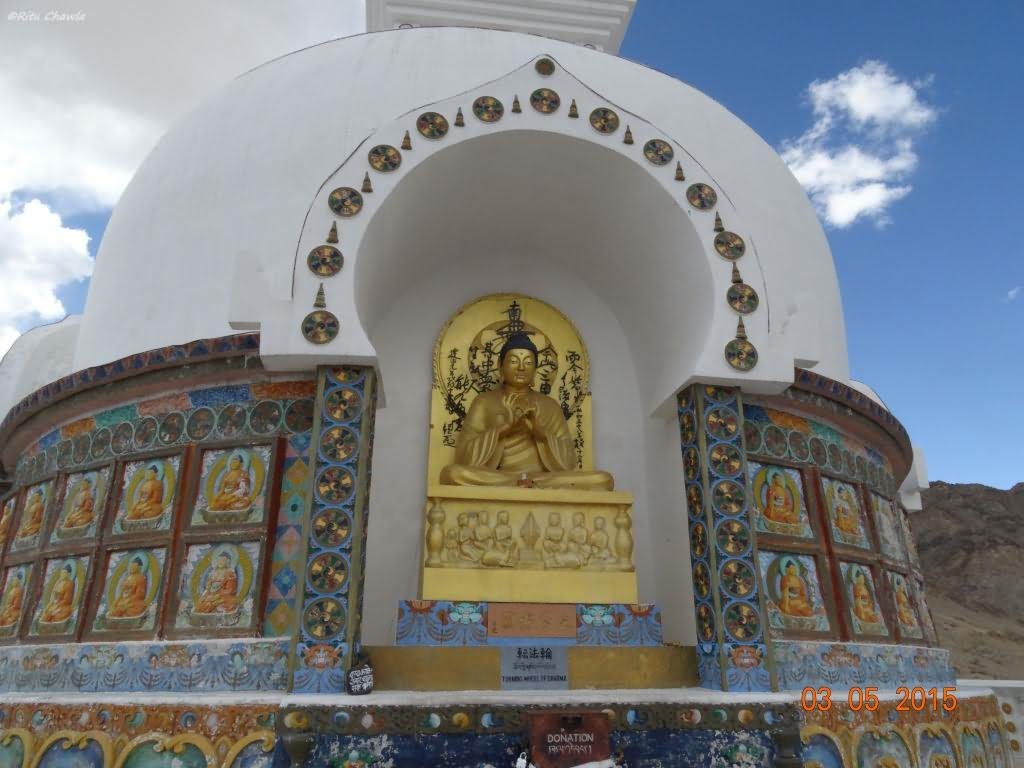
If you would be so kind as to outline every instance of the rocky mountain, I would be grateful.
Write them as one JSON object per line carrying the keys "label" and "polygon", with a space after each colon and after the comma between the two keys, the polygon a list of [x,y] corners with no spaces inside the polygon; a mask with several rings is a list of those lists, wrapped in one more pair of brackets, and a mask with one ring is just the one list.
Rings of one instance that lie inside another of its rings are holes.
{"label": "rocky mountain", "polygon": [[922,494],[924,510],[912,514],[911,522],[922,562],[927,594],[942,645],[953,650],[953,663],[961,678],[1024,679],[1024,481],[1005,491],[981,485],[935,482]]}

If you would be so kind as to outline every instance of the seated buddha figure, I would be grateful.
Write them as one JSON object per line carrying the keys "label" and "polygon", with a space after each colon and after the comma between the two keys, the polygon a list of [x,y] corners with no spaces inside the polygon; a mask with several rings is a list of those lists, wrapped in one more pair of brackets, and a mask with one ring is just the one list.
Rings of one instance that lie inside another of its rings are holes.
{"label": "seated buddha figure", "polygon": [[795,524],[800,522],[798,513],[794,507],[793,500],[789,491],[785,486],[780,473],[774,472],[767,491],[763,515],[768,519],[776,523]]}
{"label": "seated buddha figure", "polygon": [[37,488],[32,493],[26,506],[23,519],[16,536],[18,538],[25,538],[33,536],[39,533],[42,523],[45,504],[44,497],[42,489]]}
{"label": "seated buddha figure", "polygon": [[214,511],[239,511],[249,509],[251,505],[250,495],[251,491],[251,479],[248,472],[243,465],[243,460],[240,455],[236,454],[231,457],[228,471],[224,475],[220,482],[219,488],[210,500],[209,508]]}
{"label": "seated buddha figure", "polygon": [[236,572],[231,563],[231,556],[224,551],[217,555],[215,564],[211,569],[204,588],[198,600],[197,610],[202,613],[231,613],[238,609],[238,580]]}
{"label": "seated buddha figure", "polygon": [[915,627],[917,623],[912,605],[908,596],[905,583],[901,581],[897,581],[895,585],[894,594],[897,611],[897,616],[901,625],[908,627]]}
{"label": "seated buddha figure", "polygon": [[880,619],[874,605],[874,598],[866,582],[866,576],[862,571],[858,571],[854,578],[853,590],[853,609],[855,614],[860,620],[871,624],[878,623]]}
{"label": "seated buddha figure", "polygon": [[779,590],[780,597],[779,608],[784,614],[800,617],[809,617],[814,615],[814,610],[808,599],[807,586],[799,571],[796,563],[791,561],[787,565],[784,574],[780,577]]}
{"label": "seated buddha figure", "polygon": [[846,487],[839,487],[837,494],[837,499],[835,505],[835,524],[837,528],[851,535],[858,535],[862,532],[856,504]]}
{"label": "seated buddha figure", "polygon": [[87,479],[83,479],[78,488],[72,500],[71,508],[62,524],[62,528],[75,528],[85,526],[91,523],[94,517],[94,509],[95,501],[91,482]]}
{"label": "seated buddha figure", "polygon": [[129,520],[146,520],[161,516],[163,510],[163,484],[158,475],[158,465],[152,464],[145,471],[144,479],[140,484],[135,498],[125,516]]}
{"label": "seated buddha figure", "polygon": [[24,586],[19,575],[15,571],[12,575],[0,604],[0,627],[11,627],[18,621],[22,608],[24,596]]}
{"label": "seated buddha figure", "polygon": [[613,490],[613,477],[604,471],[576,470],[573,442],[560,406],[554,399],[533,389],[537,363],[537,347],[525,332],[509,334],[499,354],[501,382],[497,387],[476,397],[471,404],[456,443],[455,462],[441,469],[440,480],[443,484],[470,486],[533,486],[545,488],[571,488],[583,490]]}
{"label": "seated buddha figure", "polygon": [[40,621],[52,623],[64,621],[70,617],[74,609],[75,583],[72,577],[72,566],[69,564],[58,570],[55,576],[48,600],[40,616]]}
{"label": "seated buddha figure", "polygon": [[610,547],[610,538],[606,528],[606,522],[604,517],[599,516],[594,519],[594,528],[589,536],[588,543],[591,555],[591,559],[598,562],[610,562],[616,558]]}
{"label": "seated buddha figure", "polygon": [[144,561],[136,555],[130,562],[127,573],[118,588],[118,593],[108,612],[110,617],[136,617],[142,615],[147,610],[147,579],[142,570]]}

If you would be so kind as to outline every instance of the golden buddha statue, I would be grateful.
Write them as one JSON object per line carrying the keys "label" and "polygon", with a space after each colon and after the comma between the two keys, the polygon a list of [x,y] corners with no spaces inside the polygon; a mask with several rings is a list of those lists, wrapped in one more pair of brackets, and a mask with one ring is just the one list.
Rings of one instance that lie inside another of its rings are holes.
{"label": "golden buddha statue", "polygon": [[145,613],[147,606],[146,600],[148,585],[146,574],[142,572],[143,560],[137,556],[132,558],[128,568],[128,572],[119,586],[117,596],[107,614],[112,617],[137,617]]}
{"label": "golden buddha statue", "polygon": [[799,572],[795,562],[790,561],[787,565],[784,573],[780,579],[779,590],[780,595],[779,608],[782,613],[798,617],[809,617],[814,615],[814,610],[808,599],[807,586]]}
{"label": "golden buddha statue", "polygon": [[554,399],[533,389],[537,363],[537,347],[526,333],[513,333],[506,339],[499,356],[501,382],[497,387],[476,397],[471,404],[455,447],[455,462],[443,468],[440,474],[441,484],[469,486],[516,486],[611,491],[614,485],[613,477],[606,472],[575,469],[573,442],[560,406]]}

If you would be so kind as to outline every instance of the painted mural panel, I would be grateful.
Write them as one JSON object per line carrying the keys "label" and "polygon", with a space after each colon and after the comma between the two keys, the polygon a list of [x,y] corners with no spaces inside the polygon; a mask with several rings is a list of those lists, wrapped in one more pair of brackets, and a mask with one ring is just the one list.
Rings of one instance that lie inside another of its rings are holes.
{"label": "painted mural panel", "polygon": [[761,551],[758,558],[762,576],[762,582],[766,587],[769,628],[777,634],[783,634],[787,631],[828,633],[831,627],[815,560],[812,556],[785,552]]}
{"label": "painted mural panel", "polygon": [[20,629],[30,580],[32,563],[9,566],[3,572],[2,582],[0,582],[0,639],[6,639],[16,637]]}
{"label": "painted mural panel", "polygon": [[73,632],[77,623],[87,582],[90,558],[87,554],[63,558],[50,559],[46,563],[43,579],[43,585],[32,623],[29,628],[29,635],[34,637],[69,634]]}
{"label": "painted mural panel", "polygon": [[983,736],[977,728],[971,727],[965,727],[961,733],[961,747],[963,755],[965,768],[987,768],[986,754]]}
{"label": "painted mural panel", "polygon": [[912,757],[909,746],[904,738],[893,729],[883,731],[866,731],[860,737],[855,750],[856,760],[856,765],[882,768],[910,766],[916,765]]}
{"label": "painted mural panel", "polygon": [[182,564],[175,629],[224,628],[247,629],[253,627],[255,596],[259,582],[257,571],[260,559],[260,542],[227,542],[188,545]]}
{"label": "painted mural panel", "polygon": [[896,572],[889,571],[887,574],[894,602],[894,614],[903,639],[923,639],[923,631],[917,616],[913,594],[905,576]]}
{"label": "painted mural panel", "polygon": [[926,639],[933,644],[938,642],[937,632],[933,622],[931,614],[926,601],[923,582],[917,579],[911,579],[910,582],[913,592],[914,602],[918,607]]}
{"label": "painted mural panel", "polygon": [[121,481],[121,493],[113,525],[113,534],[133,533],[143,531],[163,531],[169,529],[174,504],[181,459],[179,455],[127,462],[124,466]]}
{"label": "painted mural panel", "polygon": [[10,533],[14,518],[14,513],[17,501],[17,495],[13,494],[8,498],[4,500],[0,509],[0,552],[2,552]]}
{"label": "painted mural panel", "polygon": [[845,595],[854,632],[859,635],[888,636],[889,632],[881,608],[877,591],[870,568],[857,563],[840,562]]}
{"label": "painted mural panel", "polygon": [[925,726],[919,735],[918,745],[920,765],[926,768],[958,768],[960,764],[952,738],[944,729],[932,726]]}
{"label": "painted mural panel", "polygon": [[910,525],[909,516],[904,508],[900,507],[899,518],[907,553],[912,567],[920,573],[921,568],[919,556],[916,545]]}
{"label": "painted mural panel", "polygon": [[166,548],[113,551],[109,557],[99,605],[93,623],[93,631],[153,630],[161,602],[163,582],[163,572],[166,555]]}
{"label": "painted mural panel", "polygon": [[103,467],[99,469],[75,473],[67,476],[58,518],[51,537],[51,544],[94,537],[99,523],[107,496],[111,471],[111,467]]}
{"label": "painted mural panel", "polygon": [[897,514],[893,502],[873,492],[871,496],[872,510],[876,529],[879,539],[881,554],[897,562],[907,562],[906,551],[901,539]]}
{"label": "painted mural panel", "polygon": [[833,540],[838,543],[865,549],[870,548],[864,512],[855,487],[845,482],[822,476],[822,483],[828,520]]}
{"label": "painted mural panel", "polygon": [[804,538],[812,538],[813,534],[809,519],[800,473],[792,468],[748,462],[751,486],[753,490],[757,530],[762,532]]}
{"label": "painted mural panel", "polygon": [[21,550],[35,547],[39,545],[45,521],[45,515],[50,503],[53,489],[53,480],[48,480],[30,487],[26,492],[19,524],[12,543],[12,550]]}
{"label": "painted mural panel", "polygon": [[201,465],[201,474],[191,519],[191,526],[256,523],[264,521],[266,514],[266,493],[271,457],[271,447],[267,445],[203,451]]}

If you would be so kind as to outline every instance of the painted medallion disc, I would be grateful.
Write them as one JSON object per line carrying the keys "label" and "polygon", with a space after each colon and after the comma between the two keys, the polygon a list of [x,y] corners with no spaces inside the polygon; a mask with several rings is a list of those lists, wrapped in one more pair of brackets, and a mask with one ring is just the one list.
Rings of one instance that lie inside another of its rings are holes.
{"label": "painted medallion disc", "polygon": [[725,231],[717,234],[714,240],[714,245],[717,252],[726,259],[733,261],[743,256],[745,252],[745,242],[740,236],[732,232]]}
{"label": "painted medallion disc", "polygon": [[736,283],[731,286],[727,292],[727,301],[730,307],[741,314],[749,314],[758,308],[759,298],[755,290],[750,286],[744,283]]}
{"label": "painted medallion disc", "polygon": [[309,341],[316,344],[324,344],[336,338],[340,329],[340,323],[334,314],[325,310],[315,310],[305,317],[301,325],[303,336]]}
{"label": "painted medallion disc", "polygon": [[442,114],[430,111],[420,115],[416,124],[418,132],[424,137],[430,139],[438,139],[443,137],[449,132],[449,124],[446,118]]}
{"label": "painted medallion disc", "polygon": [[717,194],[713,188],[706,184],[702,183],[697,183],[692,185],[687,189],[686,196],[689,203],[694,207],[701,210],[708,210],[714,207],[717,202]]}
{"label": "painted medallion disc", "polygon": [[500,100],[491,96],[481,96],[474,101],[472,107],[473,112],[476,117],[483,122],[490,123],[494,123],[501,119],[504,113],[504,107]]}
{"label": "painted medallion disc", "polygon": [[725,356],[728,363],[734,368],[741,371],[749,371],[757,364],[758,354],[756,349],[748,340],[736,338],[727,343],[725,350]]}
{"label": "painted medallion disc", "polygon": [[590,113],[589,120],[592,127],[601,134],[610,134],[618,130],[620,123],[619,117],[615,111],[608,108],[601,107],[595,109]]}
{"label": "painted medallion disc", "polygon": [[539,112],[546,114],[554,113],[560,107],[560,96],[554,91],[547,88],[540,88],[533,91],[530,97],[530,102],[532,107]]}
{"label": "painted medallion disc", "polygon": [[395,170],[401,165],[402,159],[401,155],[398,149],[392,146],[380,144],[374,147],[368,152],[368,162],[373,169],[380,172],[390,172]]}
{"label": "painted medallion disc", "polygon": [[339,250],[329,245],[322,245],[311,250],[307,258],[307,264],[311,272],[322,277],[329,277],[339,273],[343,265],[343,256]]}
{"label": "painted medallion disc", "polygon": [[363,208],[363,198],[360,192],[350,187],[340,187],[331,192],[328,199],[328,205],[336,215],[348,217],[356,214]]}
{"label": "painted medallion disc", "polygon": [[670,162],[674,156],[674,152],[671,146],[666,141],[659,139],[651,139],[644,145],[643,152],[646,159],[653,164],[659,166],[663,166]]}

